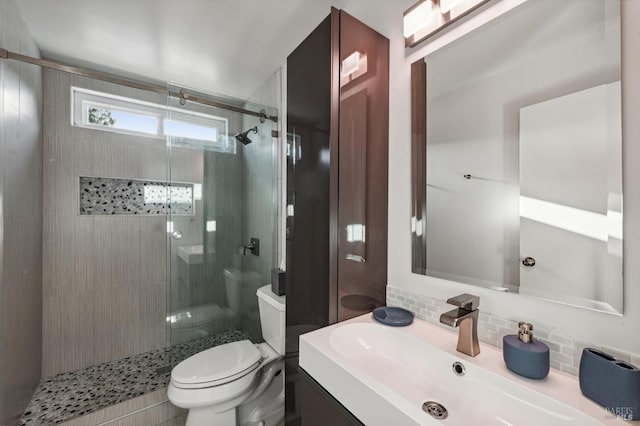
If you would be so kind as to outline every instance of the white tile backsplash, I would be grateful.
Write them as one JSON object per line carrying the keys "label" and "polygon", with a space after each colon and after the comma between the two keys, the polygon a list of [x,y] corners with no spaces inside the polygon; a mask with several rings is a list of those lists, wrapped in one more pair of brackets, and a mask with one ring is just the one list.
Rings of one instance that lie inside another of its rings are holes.
{"label": "white tile backsplash", "polygon": [[[557,331],[543,327],[538,327],[534,326],[534,337],[548,345],[550,349],[551,367],[572,375],[578,375],[580,359],[584,348],[588,347],[600,349],[621,360],[629,362],[640,368],[640,355],[632,354],[609,347],[602,347],[597,343],[592,342],[576,341],[573,337],[559,334]],[[392,286],[387,286],[387,305],[392,306],[399,306],[410,310],[415,313],[417,318],[439,325],[440,314],[452,308],[443,301]],[[502,339],[505,335],[518,333],[518,320],[499,317],[481,310],[478,325],[478,333],[480,341],[498,348],[502,348]]]}

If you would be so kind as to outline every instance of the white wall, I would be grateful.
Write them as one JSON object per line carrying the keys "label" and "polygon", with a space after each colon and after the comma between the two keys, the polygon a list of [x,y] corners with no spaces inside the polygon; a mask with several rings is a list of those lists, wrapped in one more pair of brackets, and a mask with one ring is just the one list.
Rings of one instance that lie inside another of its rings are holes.
{"label": "white wall", "polygon": [[370,1],[346,5],[345,10],[391,39],[390,89],[390,150],[389,187],[394,189],[389,194],[389,238],[388,283],[396,287],[442,299],[464,292],[470,292],[481,296],[480,310],[504,317],[525,320],[543,326],[554,327],[557,332],[640,354],[640,341],[637,337],[637,330],[640,325],[640,306],[636,301],[640,300],[640,178],[640,169],[633,161],[640,157],[640,144],[634,143],[640,136],[640,122],[636,119],[640,109],[640,58],[637,54],[640,49],[640,34],[635,30],[640,24],[640,2],[633,0],[623,0],[622,8],[623,26],[623,131],[625,211],[624,227],[625,231],[625,316],[616,316],[510,294],[506,294],[411,273],[411,245],[409,229],[411,196],[410,183],[410,64],[474,27],[487,18],[523,0],[503,0],[490,3],[491,7],[481,9],[458,25],[454,25],[439,36],[412,49],[405,50],[402,35],[402,12],[413,4],[413,0],[388,2],[380,0],[374,4]]}

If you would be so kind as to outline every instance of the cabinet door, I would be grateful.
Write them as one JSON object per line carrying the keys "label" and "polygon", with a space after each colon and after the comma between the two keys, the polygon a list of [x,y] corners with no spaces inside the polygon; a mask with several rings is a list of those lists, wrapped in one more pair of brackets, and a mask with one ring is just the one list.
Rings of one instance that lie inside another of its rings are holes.
{"label": "cabinet door", "polygon": [[302,391],[302,426],[362,426],[363,424],[312,378],[307,374],[301,371],[303,378],[301,383]]}
{"label": "cabinet door", "polygon": [[386,303],[387,257],[388,163],[389,40],[361,22],[340,10],[340,56],[339,161],[331,166],[339,167],[338,208],[338,321],[344,320],[367,312]]}
{"label": "cabinet door", "polygon": [[[331,46],[332,16],[328,16],[287,58],[287,100],[288,104],[287,119],[287,203],[286,250],[287,262],[286,281],[287,313],[286,320],[289,334],[291,327],[303,325],[314,325],[318,328],[334,322],[336,315],[330,312],[329,266],[330,260],[330,232],[329,203],[330,167],[328,156],[330,148]],[[293,343],[297,344],[297,334]]]}

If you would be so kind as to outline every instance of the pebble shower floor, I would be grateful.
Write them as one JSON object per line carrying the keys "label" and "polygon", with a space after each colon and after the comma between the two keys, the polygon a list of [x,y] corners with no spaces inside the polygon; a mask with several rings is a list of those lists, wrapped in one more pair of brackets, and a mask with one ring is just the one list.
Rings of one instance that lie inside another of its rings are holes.
{"label": "pebble shower floor", "polygon": [[235,341],[250,339],[244,330],[239,329],[220,333],[173,346],[168,349],[161,349],[148,352],[70,372],[63,373],[43,379],[39,384],[26,410],[18,424],[20,426],[46,426],[60,423],[162,388],[168,385],[170,377],[170,369],[164,367],[172,363],[177,363],[208,348]]}

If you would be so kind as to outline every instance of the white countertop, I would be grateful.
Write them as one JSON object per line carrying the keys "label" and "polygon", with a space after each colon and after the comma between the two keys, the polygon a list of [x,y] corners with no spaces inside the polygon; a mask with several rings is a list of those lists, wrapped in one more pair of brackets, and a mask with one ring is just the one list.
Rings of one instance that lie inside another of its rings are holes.
{"label": "white countertop", "polygon": [[[386,406],[385,410],[377,413],[375,424],[388,424],[394,421],[394,409],[398,408],[398,413],[407,413],[409,408],[415,411],[415,401],[406,406],[408,397],[397,391],[399,385],[394,383],[396,391],[385,387],[379,371],[368,371],[369,366],[363,363],[355,364],[345,352],[348,348],[336,348],[335,330],[348,324],[375,324],[433,346],[445,353],[458,359],[466,365],[475,365],[554,400],[562,403],[591,417],[594,424],[623,424],[623,422],[608,414],[605,409],[582,395],[577,377],[552,369],[546,379],[534,380],[521,377],[506,368],[500,349],[481,343],[481,353],[474,358],[455,351],[459,330],[446,328],[416,319],[412,325],[405,327],[391,327],[380,324],[373,319],[370,313],[361,316],[305,334],[300,337],[300,366],[356,416],[362,419],[358,414],[358,407]],[[430,417],[425,421],[415,413],[413,420],[409,424],[428,424],[433,421]],[[420,350],[419,345],[413,346],[411,350]],[[449,419],[436,421],[447,423]],[[390,400],[393,405],[385,406]],[[429,359],[425,358],[423,362],[428,363]],[[366,345],[366,341],[359,344]],[[450,365],[446,369],[450,371]]]}

